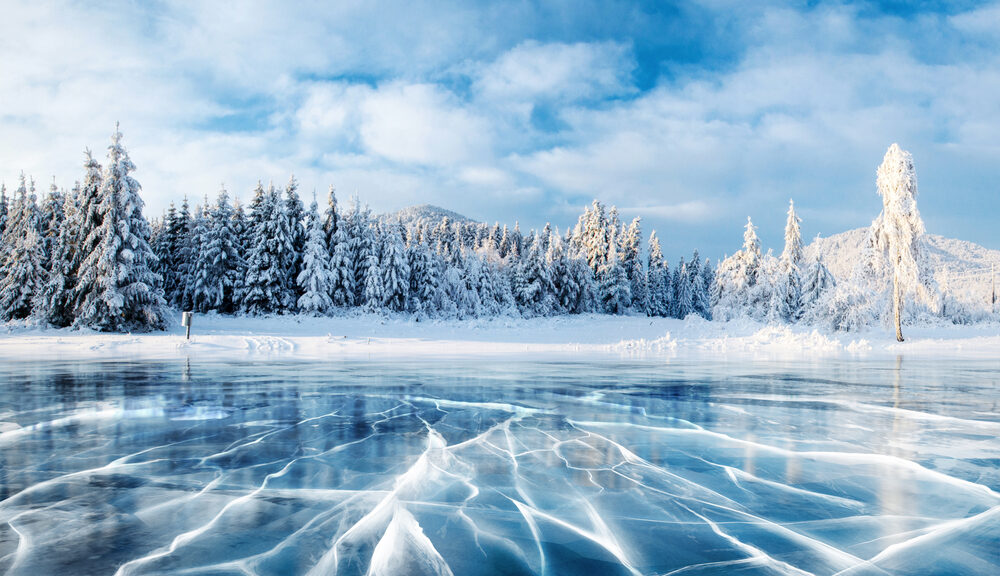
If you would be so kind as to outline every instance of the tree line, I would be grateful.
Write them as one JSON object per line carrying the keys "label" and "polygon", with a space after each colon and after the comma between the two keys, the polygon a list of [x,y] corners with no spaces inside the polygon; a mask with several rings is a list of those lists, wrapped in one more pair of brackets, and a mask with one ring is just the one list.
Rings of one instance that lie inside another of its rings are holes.
{"label": "tree line", "polygon": [[[27,319],[39,324],[119,331],[162,329],[169,309],[248,315],[299,313],[324,316],[350,310],[405,312],[420,318],[468,318],[508,315],[530,317],[591,312],[684,318],[693,315],[724,320],[743,317],[774,323],[809,322],[849,330],[887,316],[877,303],[893,277],[901,296],[918,292],[925,309],[934,308],[934,290],[919,266],[922,225],[915,204],[915,178],[910,155],[892,147],[879,171],[879,189],[885,202],[883,213],[873,223],[863,257],[853,280],[839,287],[819,256],[806,263],[795,203],[789,203],[782,255],[764,254],[755,227],[748,217],[742,249],[714,266],[697,253],[669,266],[654,230],[644,241],[640,217],[622,223],[616,209],[594,200],[565,234],[549,225],[523,234],[519,228],[439,218],[404,221],[374,214],[355,197],[344,209],[331,186],[321,209],[315,196],[306,210],[294,175],[282,188],[258,182],[246,208],[225,189],[192,208],[186,198],[150,224],[143,215],[139,184],[131,175],[134,169],[116,126],[103,167],[86,151],[83,179],[67,192],[53,186],[40,202],[33,181],[22,175],[11,200],[0,185],[0,321]],[[904,312],[899,294],[894,301],[896,318]],[[904,264],[902,273],[889,271],[894,262]]]}

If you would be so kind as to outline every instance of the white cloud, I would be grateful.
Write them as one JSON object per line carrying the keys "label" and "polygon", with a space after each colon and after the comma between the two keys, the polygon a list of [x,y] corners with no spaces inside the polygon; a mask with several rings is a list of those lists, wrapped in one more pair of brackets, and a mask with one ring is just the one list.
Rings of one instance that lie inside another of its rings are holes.
{"label": "white cloud", "polygon": [[630,78],[634,65],[630,49],[622,44],[611,42],[566,44],[558,43],[542,44],[530,40],[508,51],[479,72],[475,87],[479,94],[488,101],[515,102],[541,100],[572,101],[622,95],[633,91]]}
{"label": "white cloud", "polygon": [[375,91],[360,104],[361,122],[360,133],[364,146],[368,151],[396,162],[444,166],[459,166],[468,161],[489,157],[492,138],[488,121],[465,109],[454,96],[434,85],[428,84],[391,84]]}

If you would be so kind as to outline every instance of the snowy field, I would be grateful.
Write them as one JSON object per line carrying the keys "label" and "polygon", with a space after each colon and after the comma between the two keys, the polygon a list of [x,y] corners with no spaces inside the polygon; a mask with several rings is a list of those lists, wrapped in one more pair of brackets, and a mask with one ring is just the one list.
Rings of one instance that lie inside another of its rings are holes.
{"label": "snowy field", "polygon": [[1000,351],[1000,325],[993,323],[968,326],[906,326],[907,342],[897,343],[890,329],[878,328],[863,332],[829,333],[806,326],[770,326],[751,321],[709,322],[693,316],[685,320],[632,316],[586,315],[528,319],[500,318],[459,321],[415,321],[411,317],[358,314],[339,317],[278,316],[260,319],[196,314],[190,342],[184,339],[184,329],[177,320],[167,331],[137,334],[104,334],[87,330],[41,329],[9,324],[0,337],[0,357],[67,357],[233,358],[237,356],[315,359],[377,357],[419,358],[440,356],[573,355],[614,358],[628,356],[675,358],[692,356],[739,355],[787,358],[822,356],[875,357],[886,355],[994,358]]}

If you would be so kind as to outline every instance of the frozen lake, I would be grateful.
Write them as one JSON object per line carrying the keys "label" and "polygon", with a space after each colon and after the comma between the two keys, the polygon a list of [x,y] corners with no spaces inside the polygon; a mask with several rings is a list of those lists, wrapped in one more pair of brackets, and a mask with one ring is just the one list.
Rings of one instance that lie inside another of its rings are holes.
{"label": "frozen lake", "polygon": [[33,362],[0,359],[0,574],[193,574],[998,574],[1000,566],[1000,361],[826,360],[811,363],[687,361],[505,362],[501,360],[327,363]]}

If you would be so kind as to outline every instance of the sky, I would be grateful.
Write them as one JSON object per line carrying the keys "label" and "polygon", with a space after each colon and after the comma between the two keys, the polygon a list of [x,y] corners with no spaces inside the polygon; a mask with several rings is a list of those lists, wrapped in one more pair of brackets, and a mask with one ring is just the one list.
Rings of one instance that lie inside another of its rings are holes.
{"label": "sky", "polygon": [[283,185],[294,172],[308,204],[314,189],[321,201],[332,184],[344,205],[354,193],[378,212],[424,203],[440,205],[479,220],[540,228],[547,222],[565,229],[594,198],[617,206],[624,220],[641,215],[644,233],[656,229],[671,259],[696,249],[714,259],[739,249],[747,216],[757,225],[765,247],[780,253],[788,200],[794,198],[806,238],[868,225],[881,209],[874,172],[893,141],[913,154],[919,182],[918,204],[929,232],[1000,248],[1000,138],[1000,4],[968,2],[667,2],[516,1],[160,2],[63,2],[0,0],[0,177],[11,190],[23,170],[45,191],[53,180],[66,189],[82,176],[85,147],[102,160],[117,120],[134,163],[149,217],[159,216],[172,200],[214,198],[221,186],[247,200],[257,180]]}

